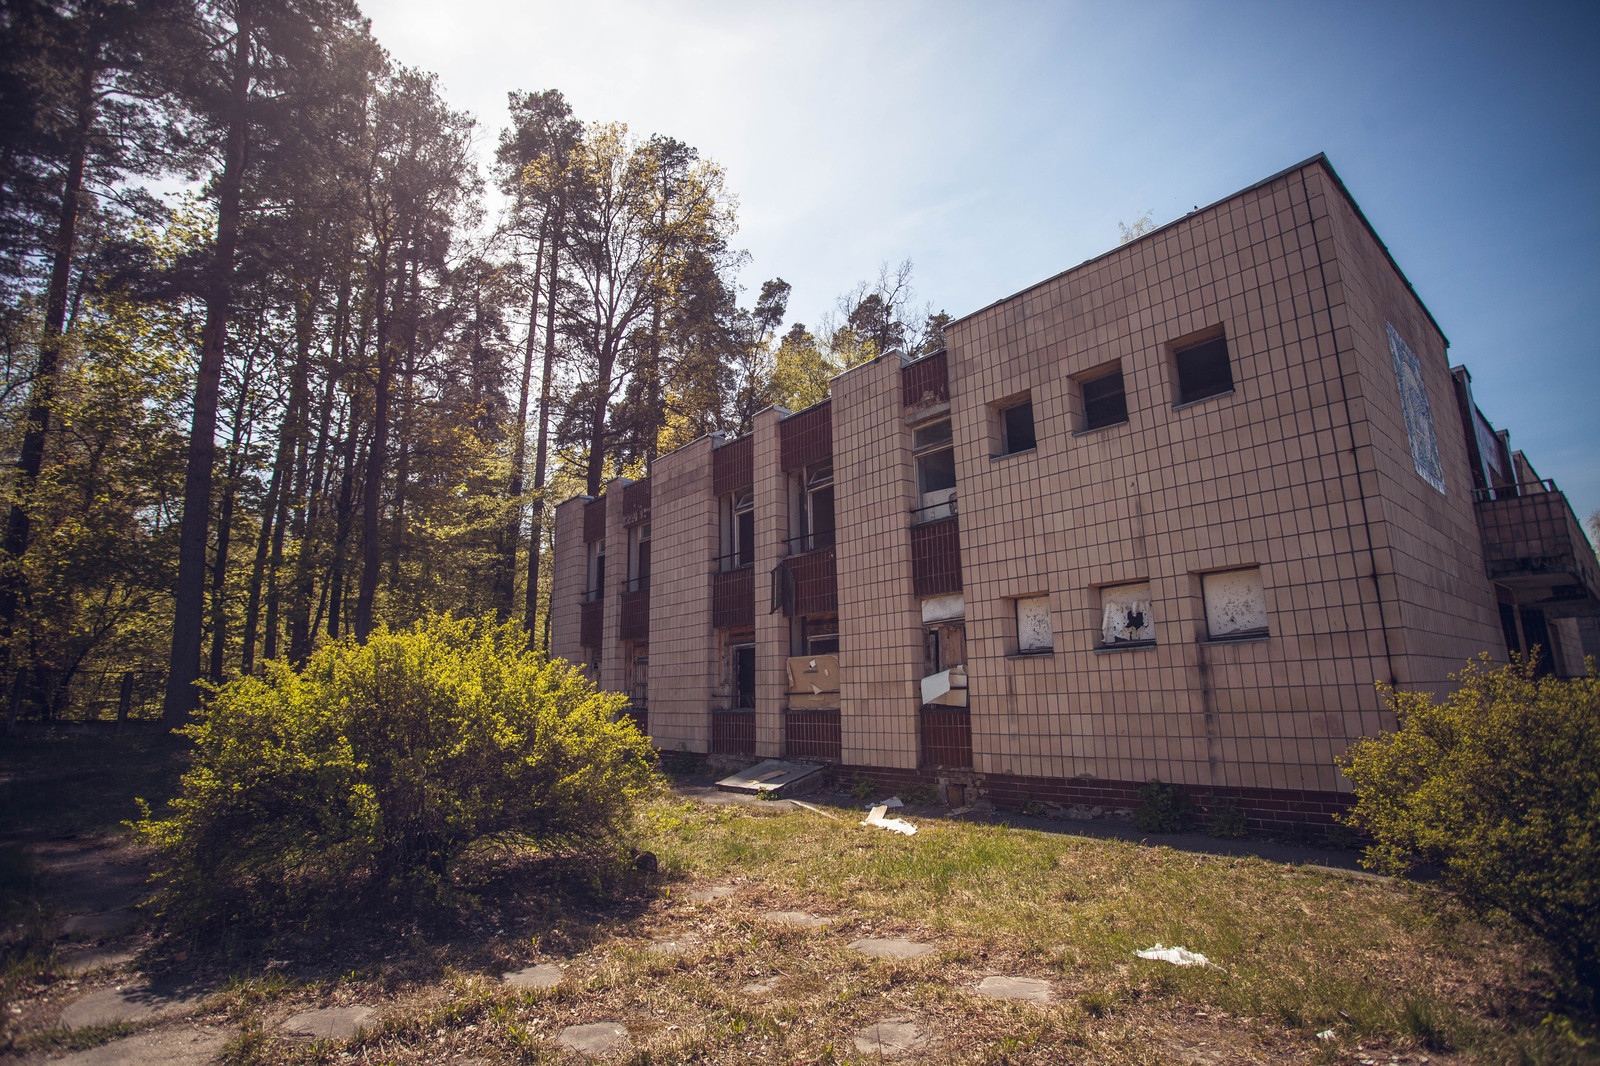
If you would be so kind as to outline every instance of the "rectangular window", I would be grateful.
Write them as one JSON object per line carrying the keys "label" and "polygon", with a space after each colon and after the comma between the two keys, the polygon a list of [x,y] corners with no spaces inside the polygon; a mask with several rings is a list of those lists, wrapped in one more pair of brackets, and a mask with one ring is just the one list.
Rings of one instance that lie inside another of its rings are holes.
{"label": "rectangular window", "polygon": [[1045,595],[1015,599],[1018,651],[1023,654],[1049,652],[1053,650],[1053,638],[1049,597]]}
{"label": "rectangular window", "polygon": [[737,709],[753,709],[756,705],[755,645],[751,644],[742,644],[729,647],[732,670],[733,707]]}
{"label": "rectangular window", "polygon": [[1101,644],[1105,646],[1120,645],[1151,644],[1155,642],[1150,586],[1148,581],[1104,588],[1101,591],[1102,615]]}
{"label": "rectangular window", "polygon": [[913,430],[913,445],[920,501],[917,516],[918,521],[930,521],[948,517],[954,513],[956,490],[956,479],[951,422],[946,419]]}
{"label": "rectangular window", "polygon": [[1262,635],[1269,631],[1264,590],[1259,567],[1205,574],[1201,577],[1208,635],[1212,640]]}
{"label": "rectangular window", "polygon": [[629,528],[629,573],[628,592],[636,592],[649,588],[651,565],[651,528],[649,522]]}
{"label": "rectangular window", "polygon": [[1175,350],[1174,355],[1178,380],[1178,405],[1186,404],[1233,391],[1233,380],[1226,337],[1220,336]]}
{"label": "rectangular window", "polygon": [[720,569],[725,572],[754,564],[754,519],[753,492],[746,491],[723,496],[721,507],[722,515],[722,554],[719,559]]}
{"label": "rectangular window", "polygon": [[805,617],[801,620],[803,655],[837,655],[840,649],[839,627],[837,615]]}
{"label": "rectangular window", "polygon": [[806,468],[802,512],[802,531],[803,541],[800,551],[808,551],[834,545],[834,474],[832,464],[828,463]]}
{"label": "rectangular window", "polygon": [[603,599],[605,587],[605,543],[603,539],[588,544],[589,553],[587,570],[588,584],[585,597],[587,602],[595,602]]}
{"label": "rectangular window", "polygon": [[1123,376],[1120,366],[1110,372],[1081,382],[1081,390],[1083,406],[1083,432],[1127,422],[1128,418]]}
{"label": "rectangular window", "polygon": [[1022,402],[1000,409],[1002,454],[1012,454],[1036,448],[1033,411],[1030,397]]}

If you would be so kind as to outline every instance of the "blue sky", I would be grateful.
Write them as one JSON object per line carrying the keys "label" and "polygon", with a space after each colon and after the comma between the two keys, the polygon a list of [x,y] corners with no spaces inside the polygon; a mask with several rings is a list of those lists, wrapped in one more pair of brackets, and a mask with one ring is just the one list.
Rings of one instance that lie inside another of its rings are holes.
{"label": "blue sky", "polygon": [[673,134],[722,164],[740,201],[738,245],[750,251],[746,299],[770,276],[794,285],[789,316],[814,324],[839,295],[889,262],[913,259],[918,297],[959,316],[1115,246],[1118,226],[1150,209],[1162,223],[1321,151],[1326,153],[1452,342],[1452,362],[1469,365],[1479,406],[1586,517],[1600,501],[1600,5],[1153,3],[968,4],[881,2],[781,4],[515,0],[366,0],[376,36],[399,62],[438,72],[446,99],[477,114],[490,152],[512,89],[561,88],[582,120],[625,120],[636,134]]}

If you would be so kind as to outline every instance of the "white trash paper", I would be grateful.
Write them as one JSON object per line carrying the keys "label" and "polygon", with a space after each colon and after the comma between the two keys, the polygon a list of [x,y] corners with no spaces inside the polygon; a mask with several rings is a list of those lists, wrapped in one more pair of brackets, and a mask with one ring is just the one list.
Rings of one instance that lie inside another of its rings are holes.
{"label": "white trash paper", "polygon": [[915,826],[905,820],[897,818],[886,818],[885,815],[888,808],[884,805],[879,805],[872,808],[867,817],[861,824],[865,826],[872,826],[886,829],[906,835],[914,835],[917,831]]}
{"label": "white trash paper", "polygon": [[1143,959],[1168,962],[1180,966],[1203,966],[1214,965],[1202,954],[1192,952],[1181,946],[1167,948],[1158,942],[1153,948],[1135,951],[1136,956]]}

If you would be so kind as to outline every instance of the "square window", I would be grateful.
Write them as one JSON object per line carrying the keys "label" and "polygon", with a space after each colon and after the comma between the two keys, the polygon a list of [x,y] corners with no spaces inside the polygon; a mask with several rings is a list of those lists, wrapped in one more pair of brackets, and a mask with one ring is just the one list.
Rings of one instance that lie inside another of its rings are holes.
{"label": "square window", "polygon": [[1233,381],[1226,336],[1218,336],[1174,351],[1178,382],[1178,405],[1186,404],[1233,391]]}
{"label": "square window", "polygon": [[1127,422],[1128,416],[1122,371],[1119,366],[1110,372],[1081,382],[1083,409],[1083,430],[1088,431]]}
{"label": "square window", "polygon": [[1004,408],[999,412],[1001,421],[1001,454],[1010,454],[1035,449],[1036,443],[1031,397],[1020,402]]}
{"label": "square window", "polygon": [[1201,577],[1208,635],[1212,640],[1267,634],[1268,622],[1263,584],[1259,567],[1206,574]]}
{"label": "square window", "polygon": [[1018,647],[1020,654],[1047,652],[1054,650],[1049,596],[1018,597],[1015,601]]}
{"label": "square window", "polygon": [[1147,581],[1105,588],[1101,589],[1102,615],[1101,644],[1105,646],[1155,643],[1150,585]]}

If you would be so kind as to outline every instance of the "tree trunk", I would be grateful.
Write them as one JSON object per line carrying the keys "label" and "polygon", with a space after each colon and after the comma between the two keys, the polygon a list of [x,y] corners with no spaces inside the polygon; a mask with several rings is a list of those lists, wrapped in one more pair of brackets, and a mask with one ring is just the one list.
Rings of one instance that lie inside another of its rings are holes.
{"label": "tree trunk", "polygon": [[380,542],[381,490],[387,456],[387,443],[389,428],[389,400],[393,371],[390,339],[391,321],[390,309],[386,306],[388,282],[387,248],[380,244],[376,269],[375,303],[377,320],[376,338],[378,370],[374,388],[373,432],[368,452],[363,499],[363,568],[358,588],[353,627],[358,639],[365,642],[372,629],[374,601],[381,559]]}
{"label": "tree trunk", "polygon": [[283,446],[281,441],[261,513],[261,526],[258,537],[246,607],[241,658],[241,673],[248,676],[253,670],[260,618],[262,587],[274,531],[274,519],[279,509],[278,502],[282,490],[283,460]]}
{"label": "tree trunk", "polygon": [[28,405],[23,439],[16,464],[15,499],[9,513],[0,562],[0,664],[0,678],[11,669],[13,632],[23,580],[20,561],[30,542],[32,496],[41,468],[54,400],[55,385],[66,318],[70,273],[90,134],[96,111],[94,88],[96,71],[86,66],[79,83],[78,117],[59,210],[36,367]]}
{"label": "tree trunk", "polygon": [[562,240],[562,218],[559,212],[551,235],[550,250],[550,269],[546,303],[546,325],[535,460],[528,572],[525,597],[524,623],[531,637],[536,631],[543,527],[545,508],[544,488],[546,480],[551,398],[555,349],[555,313],[558,293],[559,257]]}
{"label": "tree trunk", "polygon": [[527,418],[533,359],[539,324],[539,300],[544,254],[549,225],[548,217],[540,231],[530,306],[530,316],[520,385],[511,473],[508,488],[508,497],[514,502],[502,538],[502,566],[498,577],[497,614],[502,622],[509,618],[514,607],[517,557],[523,511],[520,499],[523,494],[526,459]]}
{"label": "tree trunk", "polygon": [[219,518],[216,553],[212,574],[212,636],[208,677],[212,684],[220,684],[223,676],[226,642],[226,621],[225,582],[233,516],[237,494],[238,480],[243,462],[243,450],[247,449],[251,433],[246,429],[248,402],[253,375],[253,348],[246,356],[246,361],[241,373],[239,393],[233,416],[233,425],[229,448],[228,468]]}
{"label": "tree trunk", "polygon": [[163,723],[172,728],[184,724],[197,704],[198,694],[193,685],[199,674],[205,587],[206,544],[214,460],[217,402],[226,343],[236,245],[240,226],[242,180],[245,161],[251,70],[251,0],[239,0],[232,60],[232,108],[225,142],[224,167],[217,184],[218,212],[215,249],[206,297],[206,319],[203,331],[185,478],[184,502],[179,541],[179,562],[174,601],[173,633],[163,712]]}

